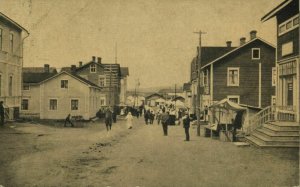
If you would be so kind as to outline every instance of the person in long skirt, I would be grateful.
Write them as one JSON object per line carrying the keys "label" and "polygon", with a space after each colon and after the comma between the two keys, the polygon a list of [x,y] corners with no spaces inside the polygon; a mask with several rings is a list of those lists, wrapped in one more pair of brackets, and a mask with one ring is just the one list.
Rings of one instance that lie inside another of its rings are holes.
{"label": "person in long skirt", "polygon": [[132,112],[129,112],[125,119],[127,120],[127,127],[128,129],[132,129],[133,117],[131,113]]}

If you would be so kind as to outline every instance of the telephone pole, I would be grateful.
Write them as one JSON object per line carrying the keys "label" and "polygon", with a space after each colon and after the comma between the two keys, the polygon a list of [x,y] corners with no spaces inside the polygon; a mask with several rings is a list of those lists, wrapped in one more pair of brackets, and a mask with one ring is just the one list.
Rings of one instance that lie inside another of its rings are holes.
{"label": "telephone pole", "polygon": [[200,136],[200,125],[201,107],[202,102],[201,95],[203,93],[199,93],[202,92],[201,85],[201,44],[202,34],[206,34],[207,33],[200,30],[199,32],[194,32],[194,33],[199,35],[199,46],[197,52],[197,86],[197,91],[196,106],[197,124],[197,136]]}

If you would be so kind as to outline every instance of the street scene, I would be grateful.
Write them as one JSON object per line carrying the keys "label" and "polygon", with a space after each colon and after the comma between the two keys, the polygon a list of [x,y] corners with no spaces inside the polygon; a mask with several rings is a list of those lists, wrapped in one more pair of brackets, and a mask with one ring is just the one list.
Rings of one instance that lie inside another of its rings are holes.
{"label": "street scene", "polygon": [[159,1],[125,0],[12,0],[0,2],[0,187],[88,186],[93,187],[210,187],[229,186],[256,187],[299,186],[300,84],[299,35],[299,0],[254,0],[247,2],[240,0],[189,0]]}

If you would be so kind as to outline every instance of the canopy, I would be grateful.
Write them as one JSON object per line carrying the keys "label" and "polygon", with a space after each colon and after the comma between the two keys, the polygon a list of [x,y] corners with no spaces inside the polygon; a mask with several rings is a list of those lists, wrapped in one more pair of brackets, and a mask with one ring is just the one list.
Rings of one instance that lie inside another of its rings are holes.
{"label": "canopy", "polygon": [[241,106],[238,104],[234,102],[230,101],[228,100],[230,99],[224,99],[210,106],[210,108],[222,108],[231,110],[235,111],[239,111],[246,110],[246,108]]}

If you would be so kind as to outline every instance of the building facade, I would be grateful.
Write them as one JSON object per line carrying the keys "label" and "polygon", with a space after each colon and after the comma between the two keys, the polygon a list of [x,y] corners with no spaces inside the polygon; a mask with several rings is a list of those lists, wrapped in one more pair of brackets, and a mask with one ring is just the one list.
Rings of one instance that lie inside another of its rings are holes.
{"label": "building facade", "polygon": [[5,15],[0,12],[0,101],[3,101],[5,109],[6,109],[5,114],[6,119],[13,119],[18,118],[21,102],[22,73],[23,61],[23,43],[26,37],[30,36],[29,35],[28,31],[11,19]]}
{"label": "building facade", "polygon": [[300,83],[299,46],[299,0],[286,0],[283,2],[268,13],[263,17],[262,16],[262,21],[266,21],[276,16],[277,24],[277,55],[276,70],[277,78],[276,83],[277,87],[276,92],[276,105],[280,108],[280,112],[284,113],[289,114],[294,117],[287,119],[300,122],[300,95],[299,91]]}
{"label": "building facade", "polygon": [[125,105],[126,104],[127,92],[127,78],[129,75],[129,71],[128,67],[121,67],[121,80],[120,84],[121,82],[120,87],[121,85],[120,94],[120,103],[121,105]]}

